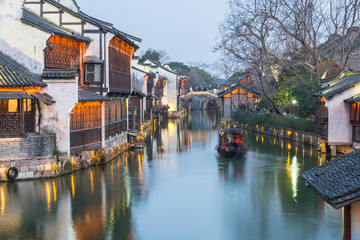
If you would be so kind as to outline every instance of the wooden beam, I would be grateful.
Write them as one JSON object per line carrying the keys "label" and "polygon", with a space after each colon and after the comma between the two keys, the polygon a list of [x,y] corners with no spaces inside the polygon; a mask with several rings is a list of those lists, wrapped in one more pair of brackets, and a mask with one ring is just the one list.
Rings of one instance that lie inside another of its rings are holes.
{"label": "wooden beam", "polygon": [[84,29],[84,33],[96,33],[97,34],[102,32],[100,30],[92,29]]}
{"label": "wooden beam", "polygon": [[27,1],[29,2],[24,2],[24,4],[41,4],[41,1]]}
{"label": "wooden beam", "polygon": [[82,22],[63,22],[62,25],[82,25]]}
{"label": "wooden beam", "polygon": [[62,12],[60,11],[43,11],[43,14],[59,14]]}
{"label": "wooden beam", "polygon": [[346,206],[343,209],[343,240],[351,240],[351,204]]}

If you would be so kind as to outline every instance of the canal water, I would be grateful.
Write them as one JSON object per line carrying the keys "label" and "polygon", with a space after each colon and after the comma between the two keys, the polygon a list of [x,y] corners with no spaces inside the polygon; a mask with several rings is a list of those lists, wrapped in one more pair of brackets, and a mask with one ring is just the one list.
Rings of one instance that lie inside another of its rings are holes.
{"label": "canal water", "polygon": [[[6,183],[0,183],[0,239],[137,239],[141,240],[180,239],[213,240],[242,239],[341,239],[342,229],[342,210],[335,210],[320,199],[311,190],[306,188],[300,177],[301,172],[324,163],[327,156],[320,156],[316,149],[266,136],[246,134],[247,155],[236,159],[220,159],[214,149],[217,143],[217,133],[221,124],[216,112],[193,111],[184,118],[155,126],[153,131],[146,134],[146,149],[131,151],[122,155],[116,160],[103,167],[96,167],[54,179]],[[357,228],[360,224],[360,205],[356,204],[353,207],[353,239],[360,239],[360,232]]]}

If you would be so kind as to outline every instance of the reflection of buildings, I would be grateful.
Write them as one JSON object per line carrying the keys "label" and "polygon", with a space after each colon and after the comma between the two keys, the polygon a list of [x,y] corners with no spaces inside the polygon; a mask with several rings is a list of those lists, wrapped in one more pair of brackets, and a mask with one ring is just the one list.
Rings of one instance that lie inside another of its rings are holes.
{"label": "reflection of buildings", "polygon": [[[318,164],[319,160],[317,152],[312,148],[299,144],[294,144],[280,139],[257,135],[253,135],[249,133],[246,140],[248,152],[245,159],[218,159],[218,169],[223,191],[222,197],[224,218],[229,220],[234,226],[234,230],[230,232],[240,239],[244,236],[248,239],[308,239],[313,238],[314,234],[322,232],[324,227],[329,229],[329,221],[325,220],[338,213],[323,204],[316,198],[310,196],[309,191],[299,179],[301,172]],[[339,227],[337,222],[330,222],[331,230]],[[311,228],[303,222],[309,222],[309,218],[318,224],[311,224]],[[327,238],[337,230],[329,231],[325,234]]]}
{"label": "reflection of buildings", "polygon": [[142,152],[133,152],[127,156],[123,156],[122,160],[115,161],[103,168],[88,169],[78,173],[51,180],[26,182],[4,183],[0,185],[0,238],[5,239],[124,239],[135,239],[135,232],[132,217],[132,205],[133,201],[147,197],[147,174],[146,161]]}

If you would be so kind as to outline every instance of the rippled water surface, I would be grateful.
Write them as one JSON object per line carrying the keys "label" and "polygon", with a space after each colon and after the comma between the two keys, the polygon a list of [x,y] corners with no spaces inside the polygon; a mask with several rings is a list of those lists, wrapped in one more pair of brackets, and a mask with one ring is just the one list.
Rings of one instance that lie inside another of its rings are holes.
{"label": "rippled water surface", "polygon": [[[132,151],[122,155],[116,160],[103,167],[97,167],[54,179],[0,184],[0,239],[149,239],[154,240],[167,239],[217,239],[221,240],[236,239],[341,239],[342,229],[341,225],[342,215],[341,210],[335,210],[320,199],[311,190],[306,188],[299,176],[301,172],[325,162],[327,156],[320,156],[315,149],[266,136],[246,135],[247,155],[236,159],[223,159],[218,157],[214,149],[217,143],[217,133],[221,124],[215,112],[194,111],[183,119],[171,120],[161,125],[155,126],[154,131],[146,133],[146,148],[142,150]],[[353,239],[360,239],[360,232],[357,228],[360,224],[360,204],[353,204]]]}

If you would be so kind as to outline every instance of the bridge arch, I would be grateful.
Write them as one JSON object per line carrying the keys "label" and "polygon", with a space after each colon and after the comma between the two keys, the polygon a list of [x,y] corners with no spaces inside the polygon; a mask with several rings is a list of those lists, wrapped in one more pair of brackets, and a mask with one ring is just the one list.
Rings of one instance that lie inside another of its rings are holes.
{"label": "bridge arch", "polygon": [[194,109],[209,109],[210,105],[211,106],[215,107],[219,112],[221,109],[221,102],[217,95],[206,91],[197,91],[193,92],[190,92],[184,95],[180,96],[180,109],[182,109],[187,108],[191,106]]}

